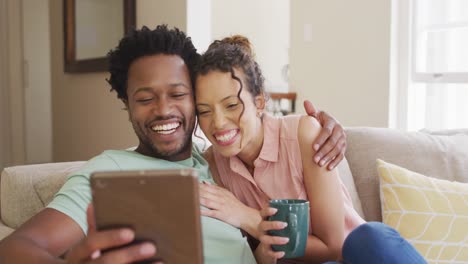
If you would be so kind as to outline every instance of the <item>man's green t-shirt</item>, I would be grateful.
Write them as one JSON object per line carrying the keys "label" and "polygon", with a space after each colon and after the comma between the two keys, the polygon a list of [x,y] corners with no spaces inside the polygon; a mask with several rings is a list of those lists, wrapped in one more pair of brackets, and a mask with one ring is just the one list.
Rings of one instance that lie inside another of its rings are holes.
{"label": "man's green t-shirt", "polygon": [[[198,170],[199,176],[199,181],[203,181],[213,182],[207,163],[202,156],[198,148],[194,144],[192,152],[192,156],[188,159],[176,162],[171,162],[166,160],[158,159],[142,155],[134,151],[126,150],[112,150],[106,151],[90,160],[78,171],[69,176],[66,182],[48,206],[61,212],[71,217],[74,221],[78,223],[85,233],[87,232],[86,210],[91,200],[91,193],[89,181],[90,174],[96,171],[161,169],[180,168],[194,168]],[[229,263],[255,263],[255,260],[246,240],[242,235],[239,229],[228,224],[213,218],[202,216],[201,220],[202,226],[202,230],[204,261],[206,264]]]}

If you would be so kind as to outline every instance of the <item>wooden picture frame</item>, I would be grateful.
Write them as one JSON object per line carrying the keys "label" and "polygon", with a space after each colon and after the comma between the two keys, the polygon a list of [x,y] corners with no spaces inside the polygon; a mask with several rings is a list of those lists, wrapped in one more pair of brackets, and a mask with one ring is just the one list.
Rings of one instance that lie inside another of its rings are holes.
{"label": "wooden picture frame", "polygon": [[[75,6],[77,0],[63,0],[64,26],[64,71],[70,73],[100,72],[108,70],[108,63],[105,54],[101,57],[81,59],[77,59],[77,49],[76,42],[77,44],[76,33],[76,15]],[[123,32],[126,34],[136,27],[136,0],[119,0],[115,2],[121,1],[123,5]]]}

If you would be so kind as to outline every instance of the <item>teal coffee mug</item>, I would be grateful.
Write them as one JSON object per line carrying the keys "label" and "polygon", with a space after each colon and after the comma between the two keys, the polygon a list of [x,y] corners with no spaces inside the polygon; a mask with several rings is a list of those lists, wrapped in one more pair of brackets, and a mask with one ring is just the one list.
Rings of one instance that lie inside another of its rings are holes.
{"label": "teal coffee mug", "polygon": [[278,210],[275,215],[269,217],[268,221],[280,221],[288,223],[287,227],[281,230],[269,230],[267,234],[274,236],[289,237],[289,242],[284,245],[272,245],[273,251],[284,251],[285,255],[284,258],[292,258],[304,256],[310,224],[309,210],[309,203],[307,200],[293,199],[280,199],[278,200],[270,200],[269,206]]}

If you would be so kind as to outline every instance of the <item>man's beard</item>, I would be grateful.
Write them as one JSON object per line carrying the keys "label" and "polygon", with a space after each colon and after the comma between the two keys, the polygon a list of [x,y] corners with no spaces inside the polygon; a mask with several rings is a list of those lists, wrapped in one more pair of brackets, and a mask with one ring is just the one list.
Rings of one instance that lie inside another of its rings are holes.
{"label": "man's beard", "polygon": [[[151,153],[142,153],[153,157],[168,160],[172,160],[179,154],[190,149],[191,152],[191,133],[185,133],[183,138],[174,148],[166,150],[158,148],[157,144],[151,140],[149,136],[146,135],[138,124],[138,123],[131,121],[132,125],[141,145],[145,148],[145,149]],[[186,124],[184,121],[181,125],[182,129]]]}

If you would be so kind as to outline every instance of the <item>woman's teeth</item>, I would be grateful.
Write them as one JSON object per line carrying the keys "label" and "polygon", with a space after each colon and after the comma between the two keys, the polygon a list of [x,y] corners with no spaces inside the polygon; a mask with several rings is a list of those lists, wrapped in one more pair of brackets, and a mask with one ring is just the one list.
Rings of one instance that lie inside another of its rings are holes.
{"label": "woman's teeth", "polygon": [[226,142],[232,139],[237,133],[237,131],[236,130],[232,130],[231,132],[224,134],[220,136],[215,136],[216,140],[220,141],[221,142]]}
{"label": "woman's teeth", "polygon": [[180,125],[180,123],[176,123],[178,122],[174,123],[173,123],[161,125],[156,125],[152,127],[152,130],[158,133],[163,134],[170,134],[174,132]]}

